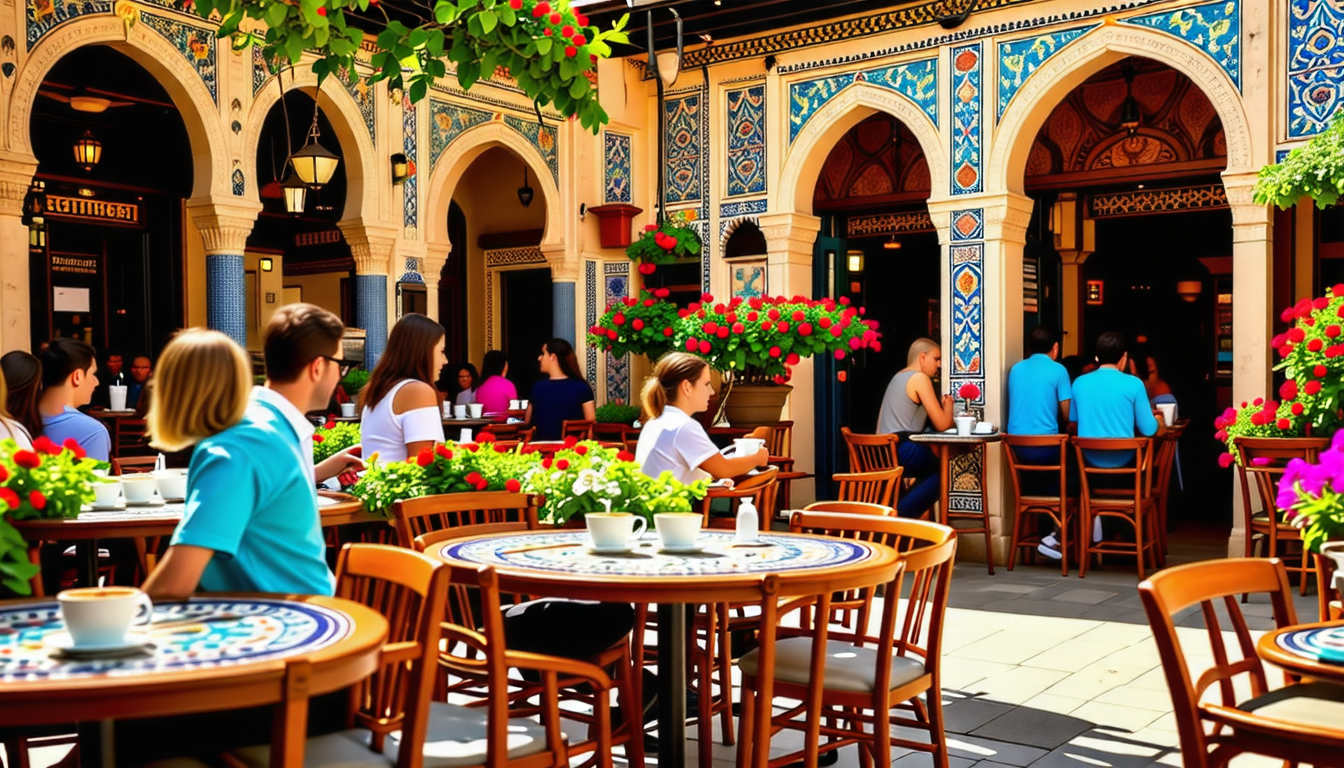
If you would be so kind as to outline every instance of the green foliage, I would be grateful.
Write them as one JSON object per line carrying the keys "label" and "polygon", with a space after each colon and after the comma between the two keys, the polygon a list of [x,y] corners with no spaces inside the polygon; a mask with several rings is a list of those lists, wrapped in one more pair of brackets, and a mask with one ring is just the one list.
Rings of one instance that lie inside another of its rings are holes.
{"label": "green foliage", "polygon": [[352,368],[340,382],[340,385],[347,395],[353,400],[357,399],[360,392],[371,378],[371,372],[360,368]]}
{"label": "green foliage", "polygon": [[72,519],[78,517],[82,505],[95,500],[91,484],[100,481],[94,473],[95,469],[105,469],[108,465],[85,456],[84,451],[71,439],[62,447],[43,437],[38,437],[32,449],[21,449],[13,439],[0,440],[0,585],[16,593],[29,594],[29,581],[39,569],[28,561],[27,546],[22,537],[10,524],[10,520],[55,519]]}
{"label": "green foliage", "polygon": [[1295,482],[1293,488],[1298,500],[1285,514],[1286,521],[1302,530],[1303,548],[1308,551],[1319,552],[1320,545],[1326,541],[1337,541],[1344,540],[1344,494],[1337,492],[1327,484],[1322,487],[1319,496],[1314,496],[1303,489],[1301,482]]}
{"label": "green foliage", "polygon": [[1283,210],[1296,204],[1304,197],[1314,200],[1318,208],[1323,209],[1335,204],[1344,193],[1344,107],[1333,116],[1331,126],[1304,145],[1291,151],[1281,163],[1269,165],[1262,168],[1254,191],[1254,201],[1259,204],[1272,203]]}
{"label": "green foliage", "polygon": [[361,442],[361,429],[359,423],[347,422],[328,422],[329,426],[324,426],[317,428],[314,434],[313,455],[314,463],[319,463],[329,458],[337,453]]}
{"label": "green foliage", "polygon": [[618,358],[628,354],[641,354],[654,361],[673,349],[677,324],[680,319],[676,305],[661,299],[669,295],[669,290],[662,288],[654,292],[642,291],[638,299],[628,297],[622,302],[611,305],[594,326],[589,329],[588,341]]}
{"label": "green foliage", "polygon": [[610,402],[596,408],[595,421],[599,423],[612,424],[632,425],[640,416],[640,410],[637,406],[614,402]]}
{"label": "green foliage", "polygon": [[[367,35],[354,25],[355,17],[367,28],[371,20],[378,28],[371,40],[377,49],[370,60],[375,72],[370,81],[388,80],[389,88],[403,89],[413,103],[424,98],[436,79],[448,76],[451,63],[458,83],[464,90],[504,68],[524,94],[539,106],[551,105],[565,117],[577,117],[582,126],[595,132],[608,118],[588,77],[598,59],[611,56],[611,44],[628,43],[624,16],[611,30],[599,31],[580,13],[569,8],[569,0],[427,0],[418,7],[427,12],[421,24],[412,27],[390,17],[377,0],[196,0],[195,11],[202,17],[220,16],[219,36],[231,38],[235,51],[259,44],[268,59],[298,64],[305,51],[318,56],[311,66],[320,83],[326,76],[355,73],[355,55]],[[265,31],[243,31],[245,18],[265,22]]]}
{"label": "green foliage", "polygon": [[670,263],[678,259],[697,257],[700,253],[702,245],[699,236],[693,229],[666,220],[662,225],[651,224],[646,226],[638,238],[626,250],[627,255],[632,261],[642,264],[657,265]]}

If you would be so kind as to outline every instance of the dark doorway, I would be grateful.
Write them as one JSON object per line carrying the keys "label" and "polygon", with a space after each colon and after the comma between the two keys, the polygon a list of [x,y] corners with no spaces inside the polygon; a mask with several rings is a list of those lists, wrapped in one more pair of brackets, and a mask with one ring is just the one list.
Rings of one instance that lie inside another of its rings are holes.
{"label": "dark doorway", "polygon": [[[455,364],[467,363],[468,335],[467,309],[464,291],[467,278],[466,260],[467,256],[468,228],[465,214],[456,201],[451,201],[448,214],[448,235],[452,245],[449,255],[439,276],[439,318],[446,331],[445,355]],[[436,279],[433,275],[426,277],[431,280]]]}
{"label": "dark doorway", "polygon": [[538,359],[543,345],[553,337],[553,304],[551,272],[548,268],[501,271],[502,323],[502,347],[509,359],[509,377],[516,385],[520,398],[528,398],[534,381],[540,376]]}

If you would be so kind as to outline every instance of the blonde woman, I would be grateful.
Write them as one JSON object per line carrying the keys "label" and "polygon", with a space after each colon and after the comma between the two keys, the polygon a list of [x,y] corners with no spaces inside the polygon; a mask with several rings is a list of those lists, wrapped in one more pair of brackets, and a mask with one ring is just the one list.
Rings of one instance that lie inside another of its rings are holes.
{"label": "blonde woman", "polygon": [[[228,337],[216,331],[190,329],[177,335],[163,351],[155,378],[155,392],[147,418],[152,445],[168,452],[195,446],[188,474],[186,510],[163,560],[143,585],[155,600],[184,599],[197,590],[333,594],[335,581],[326,563],[315,492],[310,473],[311,462],[285,408],[269,401],[249,400],[252,377],[250,363],[244,351]],[[339,377],[333,372],[301,379],[307,388],[299,397],[305,402],[327,401]],[[303,327],[308,319],[286,311],[278,320],[282,332],[312,338]],[[314,355],[309,367],[326,371],[326,360],[340,353],[338,337]],[[276,329],[267,328],[268,347]]]}

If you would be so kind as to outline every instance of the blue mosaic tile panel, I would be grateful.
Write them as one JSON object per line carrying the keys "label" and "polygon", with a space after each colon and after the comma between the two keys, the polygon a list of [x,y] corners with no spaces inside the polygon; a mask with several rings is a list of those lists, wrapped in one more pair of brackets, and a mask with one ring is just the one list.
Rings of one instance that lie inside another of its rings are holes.
{"label": "blue mosaic tile panel", "polygon": [[900,93],[913,101],[937,127],[939,123],[937,96],[938,58],[932,58],[892,66],[871,69],[856,73],[848,73],[794,84],[790,86],[789,140],[791,144],[811,117],[843,89],[856,82],[865,82]]}
{"label": "blue mosaic tile panel", "polygon": [[[619,401],[630,403],[630,360],[628,354],[619,358],[613,356],[608,352],[606,356],[606,394],[607,402]],[[630,295],[629,274],[630,263],[626,261],[621,263],[604,263],[605,307],[625,298]]]}
{"label": "blue mosaic tile panel", "polygon": [[951,246],[951,293],[952,376],[982,376],[983,304],[983,243],[969,243]]}
{"label": "blue mosaic tile panel", "polygon": [[376,146],[376,123],[374,105],[374,88],[369,82],[368,77],[363,77],[357,72],[352,72],[342,67],[337,73],[337,77],[356,104],[369,132],[372,143]]}
{"label": "blue mosaic tile panel", "polygon": [[1001,117],[1014,96],[1030,76],[1039,66],[1069,43],[1096,26],[1087,27],[1050,33],[1020,40],[1000,43],[998,47],[999,74],[997,117]]}
{"label": "blue mosaic tile panel", "polygon": [[700,91],[682,97],[666,99],[664,105],[666,116],[666,162],[665,175],[667,204],[673,204],[700,201],[705,198],[702,191],[704,179],[704,153],[702,149],[707,132],[703,130],[707,114],[703,107],[705,101]]}
{"label": "blue mosaic tile panel", "polygon": [[576,288],[574,282],[564,281],[552,281],[553,302],[552,337],[564,339],[572,344],[576,344],[575,311],[575,298]]}
{"label": "blue mosaic tile panel", "polygon": [[365,368],[372,371],[385,349],[388,335],[387,318],[387,275],[355,274],[356,321],[359,327],[366,331],[365,351]]}
{"label": "blue mosaic tile panel", "polygon": [[970,209],[953,212],[950,218],[951,226],[951,236],[953,242],[984,240],[983,215],[983,209]]}
{"label": "blue mosaic tile panel", "polygon": [[983,190],[982,167],[982,72],[983,66],[982,43],[976,42],[963,46],[951,48],[949,53],[952,69],[951,110],[951,193],[955,195],[979,193]]}
{"label": "blue mosaic tile panel", "polygon": [[78,0],[26,0],[26,30],[27,48],[30,52],[36,43],[55,27],[63,22],[85,15],[110,13],[113,5],[112,0],[97,0],[86,2]]}
{"label": "blue mosaic tile panel", "polygon": [[727,91],[727,148],[726,152],[727,170],[726,194],[730,197],[765,193],[767,189],[765,143],[765,85],[756,85],[745,88]]}
{"label": "blue mosaic tile panel", "polygon": [[1289,6],[1287,63],[1288,67],[1287,104],[1288,135],[1290,139],[1314,136],[1327,128],[1334,113],[1344,107],[1344,5],[1330,0],[1291,0]]}
{"label": "blue mosaic tile panel", "polygon": [[235,168],[231,176],[232,193],[236,196],[245,196],[245,178],[243,172],[239,169]]}
{"label": "blue mosaic tile panel", "polygon": [[431,172],[448,145],[466,130],[493,119],[493,113],[484,110],[474,109],[435,99],[430,99],[431,124],[430,129]]}
{"label": "blue mosaic tile panel", "polygon": [[1221,66],[1239,90],[1241,85],[1240,33],[1240,0],[1215,0],[1215,2],[1124,19],[1123,23],[1146,27],[1168,33],[1185,40],[1205,52]]}
{"label": "blue mosaic tile panel", "polygon": [[418,130],[417,107],[403,101],[403,151],[411,164],[412,169],[417,170],[403,184],[403,220],[406,239],[418,240]]}
{"label": "blue mosaic tile panel", "polygon": [[207,323],[209,328],[223,332],[245,348],[247,343],[247,326],[244,258],[242,254],[206,254],[207,282]]}
{"label": "blue mosaic tile panel", "polygon": [[283,64],[278,58],[266,58],[261,45],[252,45],[252,87],[254,98],[280,69]]}
{"label": "blue mosaic tile panel", "polygon": [[768,209],[768,199],[763,199],[720,204],[720,219],[752,215],[758,215],[766,213]]}
{"label": "blue mosaic tile panel", "polygon": [[763,263],[756,263],[752,264],[735,264],[731,266],[733,272],[732,279],[732,297],[746,300],[763,297],[768,289],[767,282],[767,266]]}
{"label": "blue mosaic tile panel", "polygon": [[1275,164],[1281,163],[1285,160],[1292,150],[1288,149],[1281,149],[1276,151],[1275,158]]}
{"label": "blue mosaic tile panel", "polygon": [[[587,329],[596,324],[598,315],[597,296],[597,262],[587,259],[584,264],[585,316],[585,339]],[[598,380],[598,351],[595,345],[585,342],[585,365],[586,381],[593,382]]]}
{"label": "blue mosaic tile panel", "polygon": [[550,126],[539,123],[535,120],[526,120],[507,114],[503,119],[504,123],[525,137],[538,151],[545,161],[555,183],[559,186],[558,139],[556,129]]}
{"label": "blue mosaic tile panel", "polygon": [[201,78],[212,98],[217,101],[216,65],[216,35],[213,30],[188,25],[174,19],[141,12],[141,22],[160,34],[178,49]]}
{"label": "blue mosaic tile panel", "polygon": [[604,170],[604,203],[632,203],[632,137],[614,132],[604,132],[603,166]]}

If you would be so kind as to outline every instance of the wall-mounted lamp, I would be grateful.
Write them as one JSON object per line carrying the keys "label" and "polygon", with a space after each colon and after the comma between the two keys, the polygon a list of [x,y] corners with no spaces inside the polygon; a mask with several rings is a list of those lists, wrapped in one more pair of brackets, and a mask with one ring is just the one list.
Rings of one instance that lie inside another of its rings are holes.
{"label": "wall-mounted lamp", "polygon": [[847,255],[847,268],[850,273],[859,273],[863,271],[864,267],[864,253],[861,251],[850,251]]}
{"label": "wall-mounted lamp", "polygon": [[902,246],[901,242],[896,237],[894,233],[884,242],[882,247],[886,250],[899,250]]}
{"label": "wall-mounted lamp", "polygon": [[404,153],[394,153],[390,158],[392,170],[392,183],[395,185],[404,183],[412,174],[410,161]]}
{"label": "wall-mounted lamp", "polygon": [[40,216],[32,216],[29,226],[29,240],[30,250],[35,251],[44,251],[47,244],[47,232],[44,217]]}
{"label": "wall-mounted lamp", "polygon": [[264,257],[259,259],[259,265],[262,272],[271,272],[273,269],[273,258]]}
{"label": "wall-mounted lamp", "polygon": [[1181,281],[1177,282],[1175,287],[1177,293],[1184,302],[1188,303],[1192,303],[1196,302],[1202,290],[1202,281],[1192,280],[1190,281]]}
{"label": "wall-mounted lamp", "polygon": [[1102,305],[1104,302],[1104,282],[1099,280],[1089,280],[1086,284],[1086,303],[1089,305]]}

